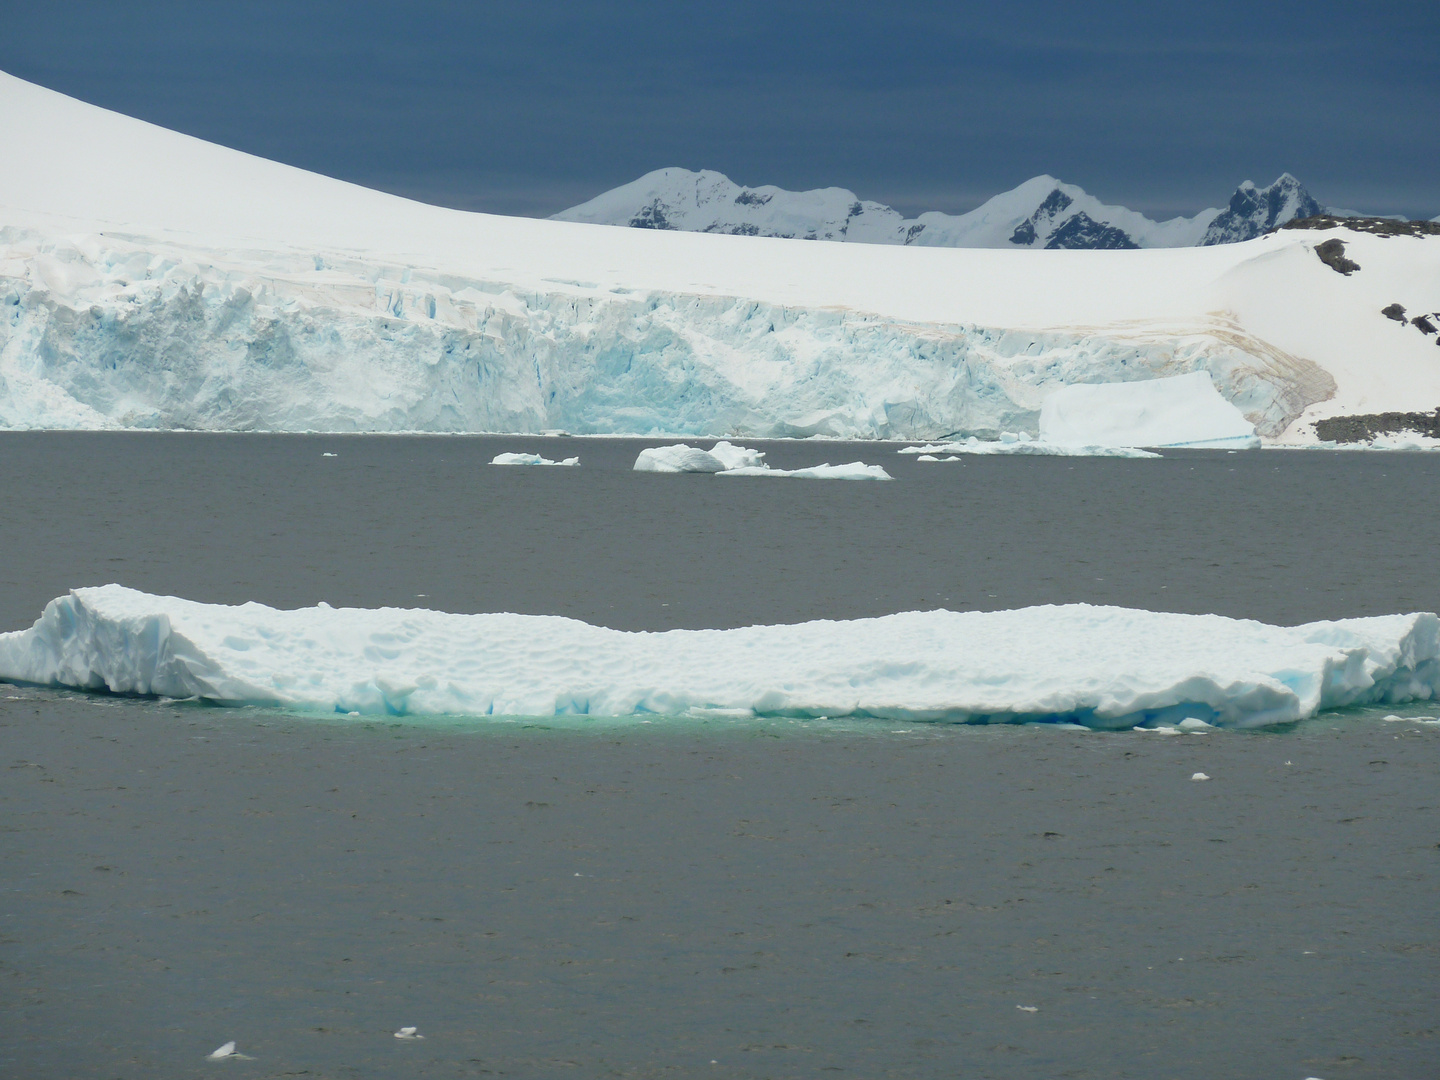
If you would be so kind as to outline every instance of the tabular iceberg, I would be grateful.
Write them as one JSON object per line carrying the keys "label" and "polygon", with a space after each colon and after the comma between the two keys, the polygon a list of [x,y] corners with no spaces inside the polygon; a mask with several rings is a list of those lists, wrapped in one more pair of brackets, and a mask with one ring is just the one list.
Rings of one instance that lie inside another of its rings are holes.
{"label": "tabular iceberg", "polygon": [[547,715],[674,715],[717,709],[773,716],[844,716],[975,722],[1061,720],[1103,729],[1189,720],[1239,728],[1292,721],[1331,707],[1428,699],[1440,692],[1440,620],[1428,613],[1325,622],[1285,628],[1243,620],[1072,604],[987,613],[913,612],[868,619],[710,630],[623,632],[563,618],[512,614],[459,615],[423,610],[310,608],[283,612],[260,604],[210,605],[110,586],[76,590],[49,603],[33,628],[0,635],[0,679],[97,690],[367,714]]}

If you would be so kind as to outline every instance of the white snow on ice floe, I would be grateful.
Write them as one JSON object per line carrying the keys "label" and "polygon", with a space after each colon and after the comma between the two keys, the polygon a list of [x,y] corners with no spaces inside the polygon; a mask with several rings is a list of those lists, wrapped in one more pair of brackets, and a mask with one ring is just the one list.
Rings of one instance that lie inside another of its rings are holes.
{"label": "white snow on ice floe", "polygon": [[1167,378],[1098,384],[1075,383],[1058,389],[1043,401],[1040,418],[1041,441],[1070,446],[1251,448],[1260,446],[1254,424],[1216,391],[1210,373],[1201,371]]}
{"label": "white snow on ice floe", "polygon": [[110,585],[76,590],[49,603],[33,628],[0,635],[0,679],[46,685],[359,714],[555,715],[713,714],[741,709],[757,715],[983,722],[1053,720],[1106,729],[1201,719],[1220,727],[1290,722],[1338,706],[1431,700],[1440,688],[1440,620],[1428,613],[1276,627],[1245,620],[1077,605],[982,613],[910,612],[878,618],[713,630],[623,632],[563,618],[506,614],[459,615],[425,610],[311,608],[283,611],[254,603],[237,606],[208,605]]}
{"label": "white snow on ice floe", "polygon": [[[5,156],[0,188],[0,428],[175,428],[209,430],[542,432],[556,428],[583,434],[931,439],[1037,429],[1042,400],[1064,384],[1142,380],[1203,370],[1264,437],[1314,442],[1313,420],[1345,413],[1426,410],[1440,405],[1440,369],[1432,338],[1379,314],[1390,303],[1432,312],[1440,295],[1440,239],[1285,231],[1235,245],[1143,251],[972,250],[841,244],[609,227],[469,213],[416,203],[208,144],[0,74]],[[1345,277],[1318,260],[1314,247],[1335,238],[1363,269]]]}
{"label": "white snow on ice floe", "polygon": [[858,461],[837,465],[824,464],[793,470],[776,469],[766,466],[729,469],[718,475],[730,477],[771,477],[800,479],[893,480],[892,476],[880,465],[871,465]]}
{"label": "white snow on ice floe", "polygon": [[524,453],[507,453],[497,454],[491,461],[491,465],[528,465],[551,466],[579,466],[580,460],[578,456],[556,461],[536,454]]}
{"label": "white snow on ice floe", "polygon": [[720,441],[709,452],[683,443],[641,450],[633,467],[634,471],[666,473],[697,473],[747,477],[767,477],[813,479],[893,479],[882,466],[856,462],[840,465],[825,464],[794,470],[774,469],[764,462],[764,453]]}
{"label": "white snow on ice floe", "polygon": [[927,461],[958,460],[955,456],[940,459],[935,454],[962,455],[1105,457],[1140,459],[1157,458],[1161,455],[1133,447],[1084,445],[1064,445],[1033,439],[1026,433],[1003,432],[998,440],[981,440],[973,436],[967,439],[900,448],[898,453],[919,455],[916,460]]}
{"label": "white snow on ice floe", "polygon": [[706,451],[683,444],[646,448],[639,453],[633,467],[633,471],[663,473],[717,473],[726,470],[726,464],[718,457]]}

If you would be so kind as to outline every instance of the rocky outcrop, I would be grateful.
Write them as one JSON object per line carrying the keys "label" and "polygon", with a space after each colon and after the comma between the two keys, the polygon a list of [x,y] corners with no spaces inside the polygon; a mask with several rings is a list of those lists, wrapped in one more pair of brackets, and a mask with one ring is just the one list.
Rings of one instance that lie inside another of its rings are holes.
{"label": "rocky outcrop", "polygon": [[1257,237],[1295,220],[1321,214],[1322,208],[1297,179],[1287,172],[1266,188],[1260,189],[1247,179],[1232,196],[1228,207],[1212,221],[1200,242],[1201,246],[1239,242]]}

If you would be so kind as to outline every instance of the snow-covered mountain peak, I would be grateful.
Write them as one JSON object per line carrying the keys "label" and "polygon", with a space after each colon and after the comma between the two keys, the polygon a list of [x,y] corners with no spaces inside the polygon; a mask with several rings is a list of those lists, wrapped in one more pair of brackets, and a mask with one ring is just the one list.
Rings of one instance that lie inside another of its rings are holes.
{"label": "snow-covered mountain peak", "polygon": [[1293,219],[1321,212],[1321,207],[1289,172],[1264,189],[1247,180],[1234,193],[1227,209],[1211,208],[1192,216],[1158,222],[1125,207],[1105,204],[1079,187],[1047,174],[1036,176],[961,216],[929,211],[911,220],[887,205],[860,199],[848,189],[834,187],[795,192],[773,186],[743,187],[715,170],[692,171],[675,167],[660,169],[554,216],[559,220],[699,232],[937,247],[1017,247],[1059,249],[1112,249],[1206,245],[1251,239]]}
{"label": "snow-covered mountain peak", "polygon": [[1215,217],[1199,243],[1205,245],[1238,242],[1263,234],[1290,221],[1318,215],[1324,210],[1295,177],[1286,171],[1271,185],[1262,189],[1249,180],[1244,181],[1232,196],[1228,208]]}

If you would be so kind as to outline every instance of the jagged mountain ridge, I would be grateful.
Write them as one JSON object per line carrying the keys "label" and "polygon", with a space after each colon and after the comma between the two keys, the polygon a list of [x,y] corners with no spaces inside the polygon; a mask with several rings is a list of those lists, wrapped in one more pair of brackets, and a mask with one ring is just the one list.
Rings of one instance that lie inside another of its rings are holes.
{"label": "jagged mountain ridge", "polygon": [[860,199],[846,188],[822,188],[797,193],[773,186],[743,187],[719,172],[666,167],[555,215],[554,219],[655,229],[902,245],[983,248],[1108,249],[1199,246],[1248,240],[1297,218],[1318,214],[1324,210],[1289,172],[1264,189],[1247,180],[1239,186],[1225,209],[1213,208],[1159,223],[1125,207],[1106,205],[1082,189],[1045,174],[1034,178],[962,215],[926,212],[910,220],[887,205]]}

